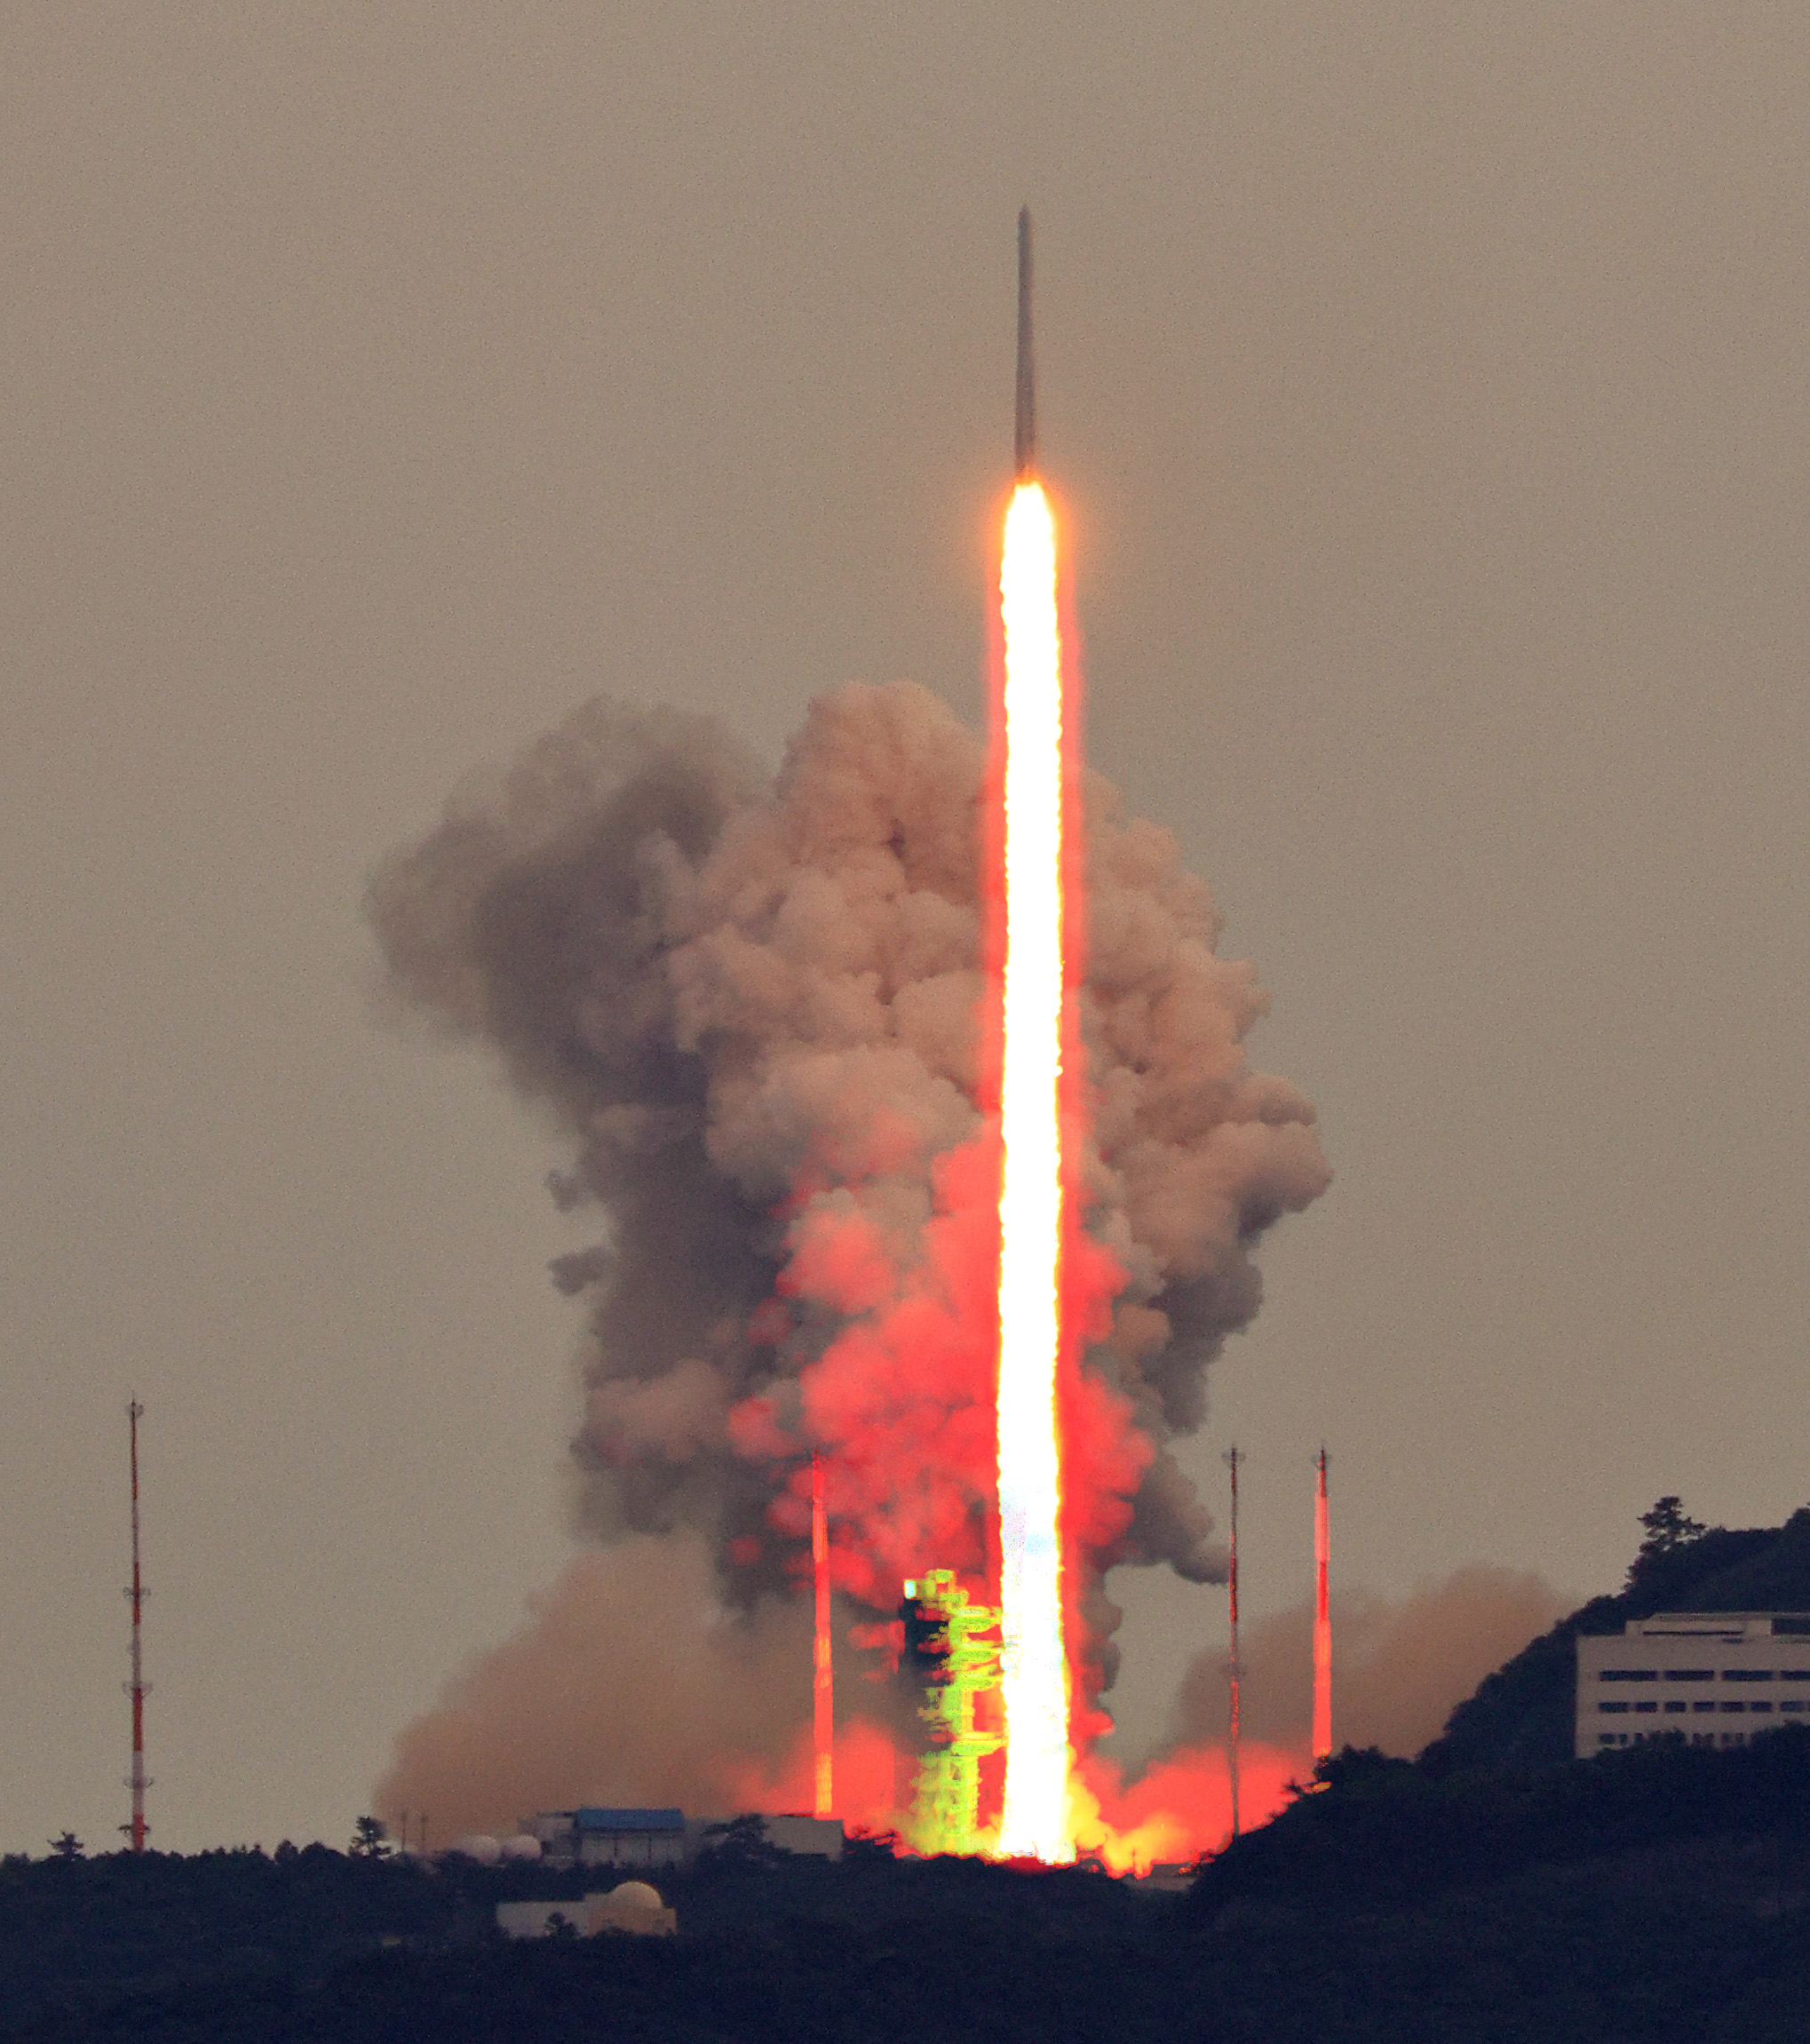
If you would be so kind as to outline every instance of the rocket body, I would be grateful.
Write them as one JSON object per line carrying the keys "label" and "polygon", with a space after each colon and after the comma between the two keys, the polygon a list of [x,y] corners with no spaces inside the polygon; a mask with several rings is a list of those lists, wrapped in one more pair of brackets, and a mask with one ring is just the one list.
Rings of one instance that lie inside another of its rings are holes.
{"label": "rocket body", "polygon": [[1031,221],[1028,208],[1024,207],[1019,217],[1018,273],[1018,317],[1015,419],[1015,475],[1021,481],[1034,475],[1036,462],[1031,300],[1032,284]]}

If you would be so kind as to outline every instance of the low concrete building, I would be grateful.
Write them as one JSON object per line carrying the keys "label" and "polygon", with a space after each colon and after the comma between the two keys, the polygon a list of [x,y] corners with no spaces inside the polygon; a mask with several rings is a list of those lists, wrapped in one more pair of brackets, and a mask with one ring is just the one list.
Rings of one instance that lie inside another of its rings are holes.
{"label": "low concrete building", "polygon": [[570,1811],[541,1813],[522,1827],[539,1841],[544,1857],[551,1865],[605,1865],[625,1868],[651,1869],[679,1865],[687,1858],[686,1819],[679,1809],[583,1807]]}
{"label": "low concrete building", "polygon": [[687,1865],[702,1852],[723,1846],[731,1826],[758,1823],[763,1841],[788,1854],[840,1861],[845,1843],[845,1831],[842,1820],[800,1814],[749,1813],[736,1819],[690,1818],[686,1825]]}
{"label": "low concrete building", "polygon": [[1810,1723],[1810,1613],[1669,1613],[1628,1621],[1620,1634],[1577,1636],[1575,1754],[1581,1759],[1608,1750],[1660,1740],[1720,1747],[1737,1746],[1781,1723]]}
{"label": "low concrete building", "polygon": [[[687,1865],[722,1832],[721,1819],[687,1818],[679,1809],[584,1806],[573,1810],[543,1812],[522,1823],[523,1836],[536,1841],[541,1857],[552,1866],[595,1865],[645,1870]],[[841,1820],[789,1814],[762,1816],[759,1819],[766,1841],[788,1853],[840,1860],[845,1838]]]}
{"label": "low concrete building", "polygon": [[764,1834],[771,1844],[787,1853],[840,1861],[845,1841],[842,1821],[832,1818],[820,1819],[811,1815],[768,1815],[763,1817]]}
{"label": "low concrete building", "polygon": [[592,1898],[588,1897],[582,1901],[520,1901],[498,1903],[496,1906],[496,1921],[504,1936],[512,1940],[550,1937],[563,1924],[578,1935],[589,1935],[589,1906]]}

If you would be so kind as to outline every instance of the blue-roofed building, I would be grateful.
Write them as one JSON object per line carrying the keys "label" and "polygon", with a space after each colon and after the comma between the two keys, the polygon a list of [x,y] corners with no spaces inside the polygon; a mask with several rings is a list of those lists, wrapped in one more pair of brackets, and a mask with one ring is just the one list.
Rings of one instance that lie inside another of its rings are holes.
{"label": "blue-roofed building", "polygon": [[687,1824],[682,1809],[669,1808],[615,1808],[584,1806],[570,1811],[540,1813],[525,1828],[540,1840],[544,1857],[552,1864],[647,1869],[678,1865],[687,1858]]}

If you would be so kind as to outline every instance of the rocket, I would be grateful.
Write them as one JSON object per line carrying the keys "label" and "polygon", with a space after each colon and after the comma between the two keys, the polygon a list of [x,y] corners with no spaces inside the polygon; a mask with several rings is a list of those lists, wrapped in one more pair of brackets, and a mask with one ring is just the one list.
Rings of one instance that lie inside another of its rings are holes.
{"label": "rocket", "polygon": [[1018,226],[1018,314],[1015,421],[1015,474],[1021,482],[1033,478],[1036,467],[1035,393],[1032,342],[1031,298],[1032,285],[1031,219],[1028,206],[1021,208]]}

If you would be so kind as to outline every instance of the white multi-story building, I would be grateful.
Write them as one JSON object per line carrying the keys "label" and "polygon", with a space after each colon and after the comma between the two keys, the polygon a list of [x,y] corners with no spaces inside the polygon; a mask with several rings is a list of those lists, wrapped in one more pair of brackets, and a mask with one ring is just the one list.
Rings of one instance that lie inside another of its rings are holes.
{"label": "white multi-story building", "polygon": [[1620,1634],[1576,1637],[1576,1754],[1581,1759],[1604,1751],[1665,1738],[1695,1746],[1735,1746],[1782,1722],[1810,1723],[1810,1613],[1669,1613],[1628,1621]]}

